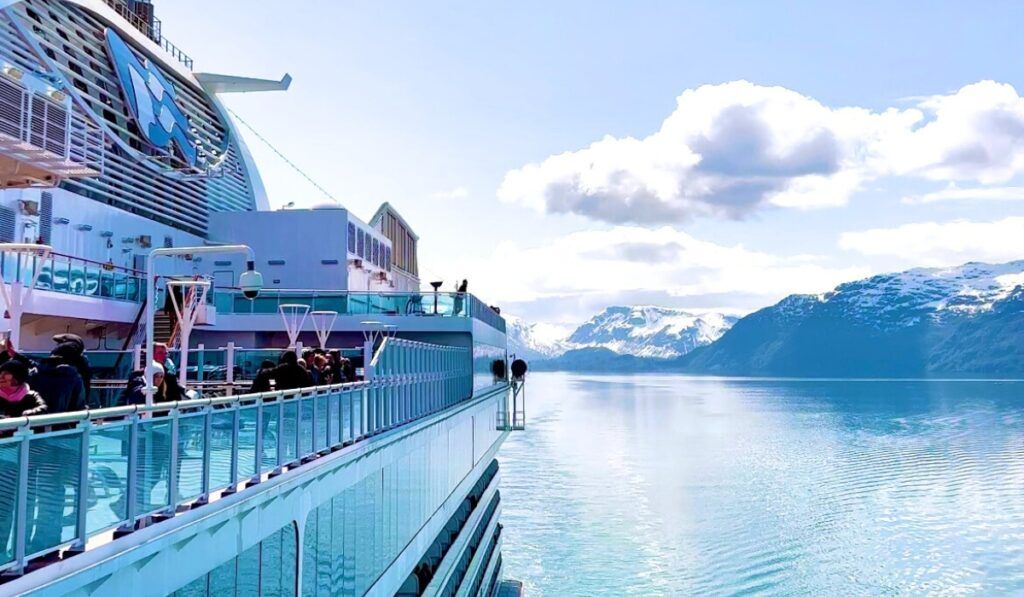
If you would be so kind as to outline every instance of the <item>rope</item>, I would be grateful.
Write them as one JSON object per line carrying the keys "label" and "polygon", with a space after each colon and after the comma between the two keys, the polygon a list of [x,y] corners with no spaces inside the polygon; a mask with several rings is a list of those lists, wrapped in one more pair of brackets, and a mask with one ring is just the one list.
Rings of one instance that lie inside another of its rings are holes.
{"label": "rope", "polygon": [[264,137],[251,125],[233,110],[225,105],[226,110],[272,151],[294,170],[328,198],[336,203],[340,203],[333,195],[320,185],[281,152]]}

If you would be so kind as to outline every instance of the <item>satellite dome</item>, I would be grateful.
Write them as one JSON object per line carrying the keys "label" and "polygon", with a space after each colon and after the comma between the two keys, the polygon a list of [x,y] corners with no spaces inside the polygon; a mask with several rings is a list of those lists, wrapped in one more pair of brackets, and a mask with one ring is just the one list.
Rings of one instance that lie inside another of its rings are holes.
{"label": "satellite dome", "polygon": [[339,210],[344,208],[338,203],[330,200],[327,200],[316,204],[310,209],[317,210]]}

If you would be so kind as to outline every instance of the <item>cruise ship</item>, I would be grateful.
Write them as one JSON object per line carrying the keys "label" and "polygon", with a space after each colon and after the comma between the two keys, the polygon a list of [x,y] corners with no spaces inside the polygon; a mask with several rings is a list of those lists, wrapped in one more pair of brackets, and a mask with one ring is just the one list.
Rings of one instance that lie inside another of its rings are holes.
{"label": "cruise ship", "polygon": [[[286,91],[291,80],[196,72],[191,58],[167,38],[151,2],[139,0],[0,0],[0,296],[4,313],[0,328],[21,355],[45,357],[58,334],[80,336],[94,372],[88,410],[0,420],[0,595],[519,595],[522,584],[503,578],[499,448],[511,432],[525,428],[525,363],[509,360],[501,310],[447,283],[420,281],[416,233],[394,205],[385,203],[367,220],[330,201],[313,209],[272,209],[255,164],[220,97],[226,93]],[[355,369],[351,379],[290,390],[249,391],[262,361],[313,348],[341,353]],[[169,346],[168,375],[178,376],[190,392],[179,402],[154,401],[151,358],[158,343]],[[126,406],[118,401],[132,371],[145,370],[146,402]]]}

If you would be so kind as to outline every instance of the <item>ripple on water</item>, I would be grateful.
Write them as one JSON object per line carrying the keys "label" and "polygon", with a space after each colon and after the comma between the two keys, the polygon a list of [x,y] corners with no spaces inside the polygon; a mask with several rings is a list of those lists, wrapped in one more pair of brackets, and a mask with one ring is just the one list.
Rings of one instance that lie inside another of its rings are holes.
{"label": "ripple on water", "polygon": [[513,436],[502,451],[506,575],[523,580],[530,595],[709,594],[984,594],[1024,592],[1024,417],[1021,413],[1024,384],[972,382],[843,382],[731,381],[668,376],[575,377],[563,374],[532,375],[528,431]]}

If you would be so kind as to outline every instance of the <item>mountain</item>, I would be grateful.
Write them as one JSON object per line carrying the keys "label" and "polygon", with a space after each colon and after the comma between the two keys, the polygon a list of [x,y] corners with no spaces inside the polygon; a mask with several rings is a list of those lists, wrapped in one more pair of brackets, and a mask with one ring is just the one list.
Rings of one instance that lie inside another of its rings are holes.
{"label": "mountain", "polygon": [[[520,318],[509,315],[505,316],[509,351],[533,363],[547,361],[544,367],[577,370],[611,369],[616,370],[647,370],[666,366],[664,360],[681,356],[720,337],[738,318],[715,313],[695,314],[678,309],[647,306],[613,306],[606,309],[572,331],[556,325],[539,323],[528,323]],[[613,365],[610,361],[618,356],[634,357]],[[657,363],[642,363],[646,359],[655,359]]]}
{"label": "mountain", "polygon": [[615,353],[642,357],[671,358],[680,356],[716,340],[736,322],[737,318],[716,313],[695,314],[679,309],[649,306],[613,306],[606,309],[576,329],[568,338],[568,343],[572,348],[603,347]]}
{"label": "mountain", "polygon": [[1024,346],[1020,341],[1024,325],[1024,260],[1002,264],[970,263],[954,268],[920,268],[892,274],[886,274],[840,285],[823,295],[792,295],[739,321],[716,342],[685,355],[678,361],[685,371],[722,374],[863,377],[1016,376],[1024,374]]}
{"label": "mountain", "polygon": [[531,362],[559,356],[566,351],[565,339],[569,330],[552,324],[536,323],[528,323],[515,316],[505,314],[507,340],[509,353]]}

